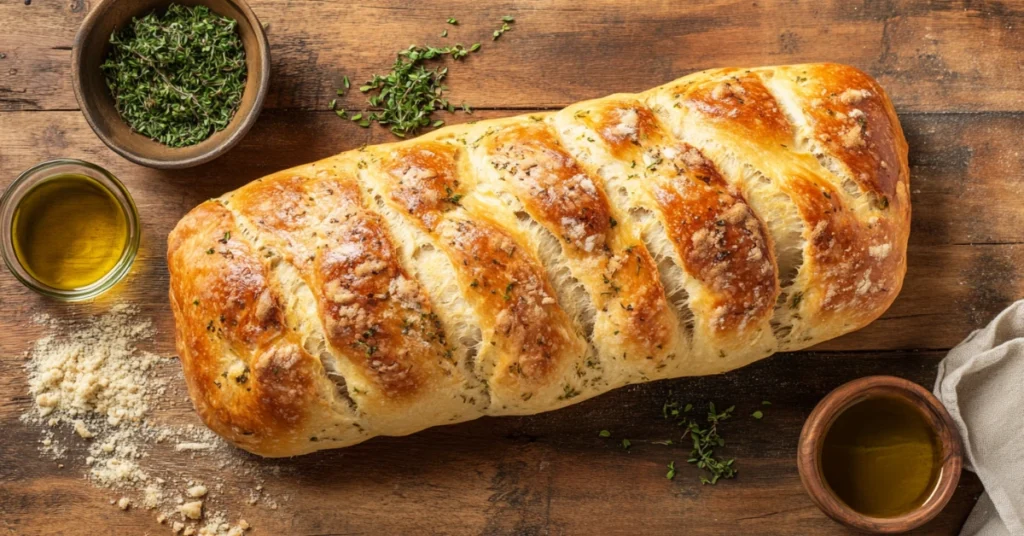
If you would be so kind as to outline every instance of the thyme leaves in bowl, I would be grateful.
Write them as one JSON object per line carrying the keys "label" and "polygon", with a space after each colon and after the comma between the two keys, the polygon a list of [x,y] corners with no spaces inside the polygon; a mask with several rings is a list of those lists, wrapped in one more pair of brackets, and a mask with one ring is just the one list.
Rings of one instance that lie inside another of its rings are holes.
{"label": "thyme leaves in bowl", "polygon": [[101,67],[119,114],[133,130],[171,147],[183,147],[196,144],[227,127],[238,108],[245,88],[247,74],[244,46],[236,28],[237,21],[212,12],[205,6],[188,7],[172,3],[163,14],[152,13],[137,19],[110,36],[111,51]]}

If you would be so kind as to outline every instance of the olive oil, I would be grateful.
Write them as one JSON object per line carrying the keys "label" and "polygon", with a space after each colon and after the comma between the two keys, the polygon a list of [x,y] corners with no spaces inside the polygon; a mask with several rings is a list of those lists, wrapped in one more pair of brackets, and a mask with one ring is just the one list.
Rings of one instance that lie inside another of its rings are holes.
{"label": "olive oil", "polygon": [[923,504],[933,492],[939,476],[941,447],[934,429],[924,415],[907,401],[901,398],[881,396],[867,399],[853,405],[839,415],[826,433],[821,460],[824,477],[829,486],[839,498],[855,511],[870,517],[895,517],[915,509]]}
{"label": "olive oil", "polygon": [[112,193],[93,178],[76,174],[63,174],[46,179],[27,192],[16,207],[11,228],[14,249],[19,263],[39,282],[59,290],[72,290],[85,287],[100,280],[117,265],[128,243],[129,231],[124,211]]}

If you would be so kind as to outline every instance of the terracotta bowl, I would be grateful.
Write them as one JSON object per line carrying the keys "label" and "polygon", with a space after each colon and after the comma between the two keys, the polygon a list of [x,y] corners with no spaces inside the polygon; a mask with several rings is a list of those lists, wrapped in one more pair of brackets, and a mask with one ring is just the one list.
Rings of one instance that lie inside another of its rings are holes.
{"label": "terracotta bowl", "polygon": [[[798,448],[798,468],[803,485],[812,499],[823,512],[836,521],[849,527],[870,533],[885,534],[905,532],[921,526],[935,517],[945,506],[952,496],[959,481],[963,461],[961,441],[954,422],[940,402],[928,391],[915,383],[893,376],[871,376],[852,381],[839,387],[824,398],[814,409],[803,427]],[[907,401],[919,410],[935,431],[941,448],[940,458],[941,468],[936,484],[929,498],[918,508],[897,517],[880,518],[865,516],[846,505],[829,487],[823,475],[820,458],[825,437],[832,424],[843,411],[862,400],[879,396],[897,397]]]}
{"label": "terracotta bowl", "polygon": [[[270,50],[263,27],[248,5],[242,0],[100,0],[89,13],[78,32],[74,44],[72,59],[73,87],[79,105],[87,121],[100,139],[110,148],[127,159],[142,165],[155,168],[176,169],[195,166],[219,157],[239,142],[256,121],[269,86],[270,64]],[[120,118],[100,67],[109,52],[109,38],[114,31],[122,28],[135,17],[168,7],[172,2],[188,6],[205,5],[215,13],[235,19],[246,52],[247,80],[240,105],[229,125],[198,144],[180,148],[169,147],[135,132]]]}

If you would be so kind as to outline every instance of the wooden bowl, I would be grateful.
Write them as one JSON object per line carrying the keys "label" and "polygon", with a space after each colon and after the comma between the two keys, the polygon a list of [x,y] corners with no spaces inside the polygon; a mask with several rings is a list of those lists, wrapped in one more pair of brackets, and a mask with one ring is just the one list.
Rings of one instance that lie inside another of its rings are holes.
{"label": "wooden bowl", "polygon": [[[144,166],[168,169],[177,169],[195,166],[219,157],[239,142],[256,121],[269,86],[270,64],[270,50],[262,24],[243,0],[100,0],[89,13],[78,32],[74,44],[72,59],[73,87],[78,102],[87,121],[100,139],[110,148],[127,159]],[[167,7],[171,2],[189,6],[204,5],[216,13],[235,19],[246,52],[247,80],[239,107],[228,126],[198,144],[180,148],[169,147],[133,131],[119,115],[100,67],[110,50],[109,39],[114,31],[122,28],[136,17]]]}
{"label": "wooden bowl", "polygon": [[[870,376],[844,384],[827,395],[814,409],[804,425],[799,442],[797,463],[802,482],[811,498],[823,512],[836,521],[849,527],[870,533],[887,534],[909,531],[926,523],[935,517],[950,500],[958,483],[963,462],[961,441],[954,422],[942,404],[928,391],[915,383],[893,376]],[[825,437],[835,419],[849,407],[866,399],[880,396],[898,397],[908,402],[922,413],[935,431],[941,447],[941,468],[936,484],[929,498],[918,508],[897,517],[881,518],[865,516],[846,505],[830,488],[823,475],[820,458]]]}

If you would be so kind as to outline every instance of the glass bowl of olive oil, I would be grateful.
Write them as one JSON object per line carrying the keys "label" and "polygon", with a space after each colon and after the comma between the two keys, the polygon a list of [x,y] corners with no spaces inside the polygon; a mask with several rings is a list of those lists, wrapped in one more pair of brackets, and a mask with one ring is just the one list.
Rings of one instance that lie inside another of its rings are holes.
{"label": "glass bowl of olive oil", "polygon": [[80,160],[62,159],[42,163],[26,171],[13,182],[0,199],[0,223],[3,227],[0,248],[5,263],[14,276],[30,289],[47,296],[66,301],[85,300],[96,296],[111,288],[129,272],[139,247],[140,231],[137,210],[130,194],[120,181],[103,168]]}

